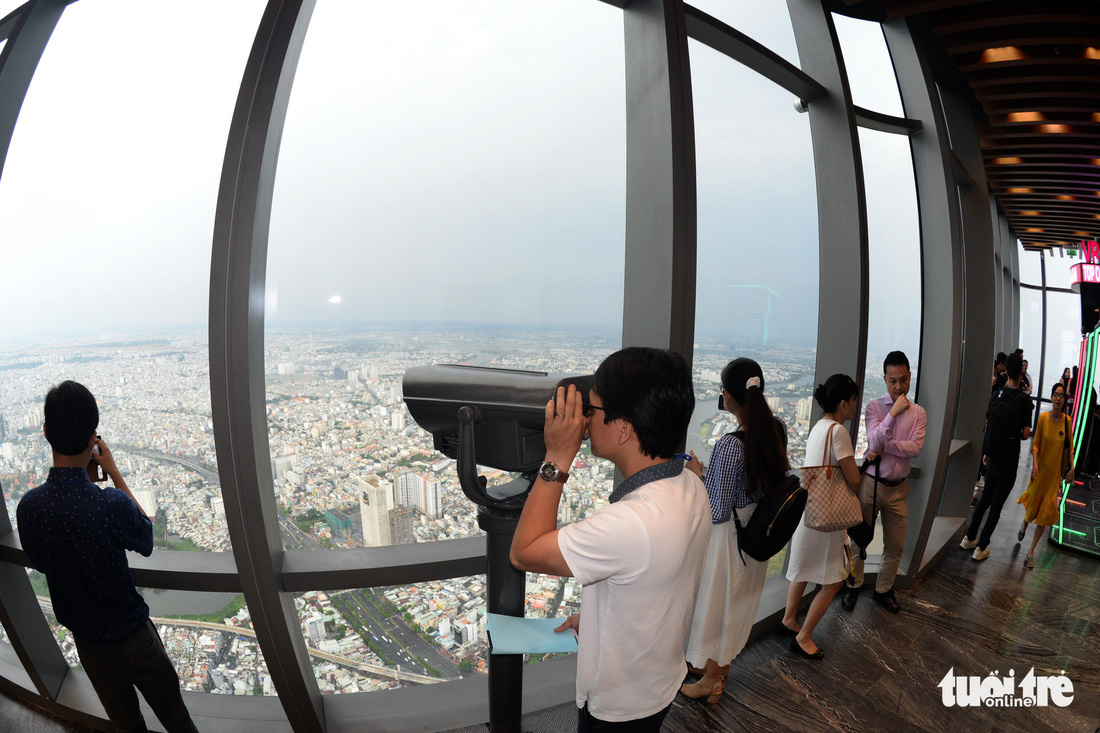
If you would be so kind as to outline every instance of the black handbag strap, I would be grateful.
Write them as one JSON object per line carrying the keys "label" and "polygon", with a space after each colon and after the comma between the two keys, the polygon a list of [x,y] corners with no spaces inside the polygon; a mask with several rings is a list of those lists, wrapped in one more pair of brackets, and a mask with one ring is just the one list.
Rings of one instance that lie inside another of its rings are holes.
{"label": "black handbag strap", "polygon": [[[742,525],[736,511],[736,508],[731,501],[731,510],[735,526],[737,550],[742,561],[743,565],[747,566],[741,546],[741,541]],[[731,433],[737,440],[741,441],[743,448],[747,449],[744,438],[743,431],[738,431]]]}
{"label": "black handbag strap", "polygon": [[872,461],[865,459],[859,470],[861,475],[865,475],[868,467],[873,465],[876,469],[876,474],[874,474],[873,505],[872,512],[872,522],[877,517],[877,489],[879,481],[879,468],[881,460],[881,454]]}
{"label": "black handbag strap", "polygon": [[[872,461],[865,459],[859,470],[861,475],[865,475],[869,466],[874,466],[876,469],[874,476],[873,501],[872,508],[872,529],[877,518],[877,490],[879,482],[879,474],[881,458],[881,454]],[[866,560],[866,548],[860,547],[859,551],[861,559]]]}
{"label": "black handbag strap", "polygon": [[731,508],[735,525],[736,539],[738,553],[742,561],[743,565],[747,566],[747,563],[744,557],[741,545],[741,539],[742,525],[736,511],[736,508],[731,506]]}

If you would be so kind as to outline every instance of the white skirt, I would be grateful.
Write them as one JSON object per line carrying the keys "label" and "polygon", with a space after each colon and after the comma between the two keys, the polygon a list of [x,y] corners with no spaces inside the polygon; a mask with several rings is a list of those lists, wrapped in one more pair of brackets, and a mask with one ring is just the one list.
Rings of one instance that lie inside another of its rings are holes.
{"label": "white skirt", "polygon": [[[736,529],[732,520],[725,523],[712,525],[709,544],[696,597],[691,630],[685,652],[686,659],[692,665],[701,669],[709,658],[721,665],[726,665],[742,650],[750,634],[760,601],[767,570],[767,563],[758,561],[745,554],[745,565],[737,551]],[[751,504],[737,511],[743,526],[751,516],[756,505]]]}
{"label": "white skirt", "polygon": [[826,585],[842,581],[846,576],[844,550],[847,537],[846,531],[823,532],[806,527],[804,516],[792,538],[790,545],[788,568],[786,578],[792,582],[807,582]]}

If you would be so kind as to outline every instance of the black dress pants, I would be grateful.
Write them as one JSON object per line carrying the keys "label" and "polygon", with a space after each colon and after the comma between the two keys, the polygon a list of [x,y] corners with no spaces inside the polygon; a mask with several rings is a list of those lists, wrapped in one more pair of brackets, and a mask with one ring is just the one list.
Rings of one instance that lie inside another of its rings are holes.
{"label": "black dress pants", "polygon": [[119,642],[106,644],[81,639],[74,634],[74,639],[80,658],[81,665],[87,674],[109,718],[119,733],[145,733],[148,729],[141,713],[137,693],[138,689],[168,733],[198,733],[183,700],[177,673],[152,622],[147,620],[146,624],[131,636]]}
{"label": "black dress pants", "polygon": [[595,718],[588,710],[587,706],[578,709],[578,733],[658,733],[671,707],[671,702],[665,708],[647,717],[628,721],[605,721]]}

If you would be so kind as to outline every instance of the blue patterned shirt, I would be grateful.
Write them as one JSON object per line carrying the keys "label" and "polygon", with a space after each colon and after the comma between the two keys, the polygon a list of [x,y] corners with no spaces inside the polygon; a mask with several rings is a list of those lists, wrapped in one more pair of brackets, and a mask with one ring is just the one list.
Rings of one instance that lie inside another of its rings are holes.
{"label": "blue patterned shirt", "polygon": [[121,641],[136,632],[149,618],[148,606],[136,589],[126,556],[127,549],[149,557],[153,548],[152,524],[125,493],[113,487],[101,487],[90,481],[84,468],[54,468],[50,470],[46,483],[28,492],[21,500],[17,509],[18,530],[22,546],[35,569],[46,575],[55,614],[58,621],[79,638],[102,643]]}
{"label": "blue patterned shirt", "polygon": [[[730,521],[733,508],[742,508],[751,503],[758,502],[763,496],[763,487],[758,484],[750,497],[748,490],[748,481],[745,463],[745,446],[741,439],[730,433],[719,439],[713,450],[710,463],[706,470],[704,482],[710,502],[712,523],[719,524]],[[781,419],[777,418],[785,446],[787,441],[786,425]]]}

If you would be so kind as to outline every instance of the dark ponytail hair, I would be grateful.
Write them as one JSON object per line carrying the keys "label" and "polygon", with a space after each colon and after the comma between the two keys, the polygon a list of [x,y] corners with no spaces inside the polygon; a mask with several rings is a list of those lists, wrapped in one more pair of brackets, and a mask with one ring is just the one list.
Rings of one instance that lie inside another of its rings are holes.
{"label": "dark ponytail hair", "polygon": [[[760,366],[753,359],[739,358],[728,363],[721,373],[722,386],[742,408],[742,427],[744,431],[746,472],[751,494],[759,484],[767,493],[791,470],[780,425],[763,396],[764,378]],[[746,383],[753,377],[759,378],[760,386],[747,387]]]}
{"label": "dark ponytail hair", "polygon": [[814,398],[826,413],[833,413],[842,401],[847,401],[858,394],[858,385],[846,374],[834,374],[827,379],[824,384],[818,385],[814,393]]}

